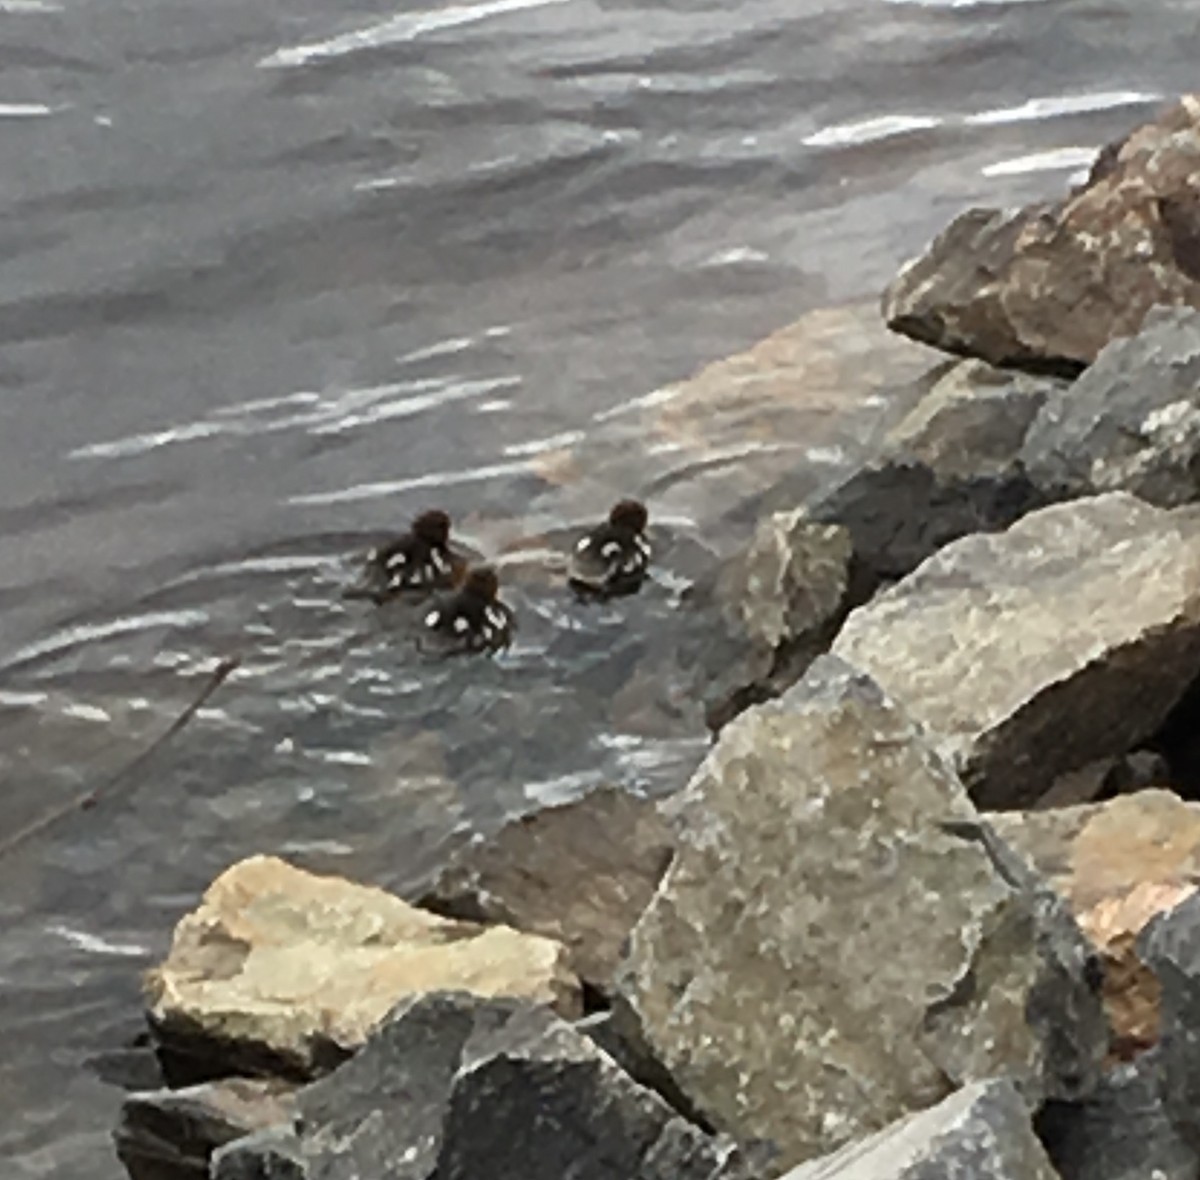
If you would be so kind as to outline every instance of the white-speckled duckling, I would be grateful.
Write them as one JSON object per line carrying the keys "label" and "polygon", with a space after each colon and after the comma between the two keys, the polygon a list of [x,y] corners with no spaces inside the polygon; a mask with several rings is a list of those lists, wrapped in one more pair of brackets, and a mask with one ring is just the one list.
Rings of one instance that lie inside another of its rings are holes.
{"label": "white-speckled duckling", "polygon": [[372,599],[378,603],[406,594],[448,589],[457,585],[465,572],[466,561],[449,547],[451,520],[446,512],[434,509],[423,512],[415,518],[409,530],[390,542],[370,550],[366,556],[363,582],[345,592],[347,597]]}
{"label": "white-speckled duckling", "polygon": [[509,647],[516,619],[511,609],[498,598],[499,578],[491,566],[478,566],[468,573],[462,586],[458,591],[437,601],[424,617],[425,630],[436,640],[440,650],[448,654],[456,652],[495,652]]}
{"label": "white-speckled duckling", "polygon": [[645,578],[651,555],[651,547],[644,534],[648,523],[648,511],[640,501],[624,498],[612,507],[607,520],[579,540],[572,554],[568,576],[570,584],[580,593],[593,596],[610,597],[636,592]]}

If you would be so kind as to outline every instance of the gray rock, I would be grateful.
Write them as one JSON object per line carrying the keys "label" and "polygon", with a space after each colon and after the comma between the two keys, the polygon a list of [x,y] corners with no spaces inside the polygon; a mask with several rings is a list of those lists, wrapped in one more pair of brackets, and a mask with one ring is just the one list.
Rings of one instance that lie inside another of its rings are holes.
{"label": "gray rock", "polygon": [[808,505],[808,515],[818,522],[839,524],[849,532],[853,542],[856,604],[866,599],[882,583],[901,578],[945,544],[969,533],[1003,529],[1044,501],[1028,479],[1018,458],[1028,428],[1049,394],[1064,384],[1053,379],[1001,372],[977,361],[956,365],[886,437],[878,458]]}
{"label": "gray rock", "polygon": [[938,1178],[961,1177],[972,1180],[1057,1180],[1056,1173],[1032,1130],[1029,1115],[1014,1087],[1006,1081],[982,1081],[961,1089],[932,1108],[910,1116],[861,1141],[850,1144],[832,1155],[804,1164],[788,1173],[781,1180],[934,1180]]}
{"label": "gray rock", "polygon": [[1073,384],[1050,395],[1029,432],[1022,454],[1031,479],[1050,497],[1061,499],[1105,491],[1126,490],[1158,506],[1173,507],[1200,497],[1200,313],[1190,308],[1157,308],[1150,311],[1138,336],[1110,341],[1092,366]]}
{"label": "gray rock", "polygon": [[211,1180],[308,1180],[309,1174],[301,1152],[300,1141],[292,1129],[274,1128],[250,1135],[232,1142],[214,1152],[210,1165]]}
{"label": "gray rock", "polygon": [[977,356],[999,365],[1077,369],[1091,363],[1111,339],[1136,334],[1150,308],[1159,304],[1200,306],[1200,216],[1194,194],[1200,189],[1200,98],[1189,96],[1102,153],[1084,185],[1056,204],[1035,204],[1017,211],[975,208],[963,214],[893,281],[883,299],[884,317],[892,329],[955,354]]}
{"label": "gray rock", "polygon": [[1200,1158],[1180,1137],[1165,1112],[1160,1092],[1161,1059],[1158,1051],[1148,1052],[1105,1073],[1095,1093],[1076,1103],[1049,1103],[1037,1117],[1037,1131],[1061,1180],[1193,1180],[1200,1174]]}
{"label": "gray rock", "polygon": [[809,663],[828,646],[850,606],[851,542],[844,528],[811,522],[801,510],[770,514],[760,522],[747,547],[694,587],[688,597],[693,639],[684,645],[683,662],[694,670],[709,727],[717,731],[744,708],[777,695],[802,675]]}
{"label": "gray rock", "polygon": [[1162,510],[1121,492],[1038,509],[1002,533],[973,535],[953,542],[848,618],[832,650],[874,677],[929,732],[942,754],[953,762],[979,807],[1000,810],[1032,804],[1063,774],[1101,758],[1123,754],[1154,735],[1195,677],[1200,661],[1200,520],[1191,509]]}
{"label": "gray rock", "polygon": [[931,751],[918,728],[867,678],[836,658],[824,655],[783,698],[749,711],[730,725],[687,789],[672,804],[678,828],[678,853],[631,938],[616,1011],[626,1034],[653,1052],[694,1109],[722,1131],[776,1141],[787,1165],[829,1150],[940,1100],[966,1080],[1009,1076],[1032,1106],[1049,1096],[1074,1097],[1091,1087],[1108,1038],[1098,998],[1085,978],[1089,951],[1061,901],[981,823],[954,772]]}
{"label": "gray rock", "polygon": [[571,970],[588,984],[607,991],[626,936],[649,901],[672,855],[671,834],[653,802],[614,788],[600,788],[575,801],[538,811],[510,822],[492,837],[478,836],[456,853],[418,904],[444,916],[482,922],[497,922],[559,941],[569,948]]}
{"label": "gray rock", "polygon": [[123,1103],[114,1138],[117,1153],[132,1180],[184,1180],[189,1177],[207,1178],[210,1157],[216,1148],[255,1131],[289,1123],[294,1113],[293,1087],[283,1082],[255,1079],[231,1078],[179,1090],[156,1090],[130,1094]]}
{"label": "gray rock", "polygon": [[1180,1136],[1194,1152],[1200,1153],[1200,894],[1194,893],[1172,910],[1155,919],[1143,932],[1138,942],[1140,956],[1156,975],[1161,987],[1160,1014],[1162,1072],[1160,1089],[1164,1107]]}
{"label": "gray rock", "polygon": [[300,1131],[298,1140],[256,1137],[218,1152],[219,1180],[247,1180],[275,1175],[274,1168],[290,1180],[353,1180],[386,1176],[390,1180],[541,1180],[669,1180],[748,1180],[766,1156],[765,1148],[744,1151],[727,1138],[709,1135],[686,1123],[661,1097],[636,1083],[583,1033],[545,1009],[529,1003],[450,994],[427,997],[397,1011],[351,1061],[299,1093]]}

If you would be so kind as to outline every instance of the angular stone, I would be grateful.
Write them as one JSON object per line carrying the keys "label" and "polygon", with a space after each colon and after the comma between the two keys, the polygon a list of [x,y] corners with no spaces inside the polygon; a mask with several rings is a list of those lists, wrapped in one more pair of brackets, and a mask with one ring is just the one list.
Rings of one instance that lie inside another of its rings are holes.
{"label": "angular stone", "polygon": [[1200,96],[1190,95],[1100,154],[1086,183],[1058,203],[1032,205],[1015,212],[974,208],[956,219],[921,256],[905,266],[884,295],[883,313],[891,329],[956,354],[976,356],[998,365],[1079,368],[1091,363],[1110,340],[1138,332],[1149,309],[1157,304],[1200,306],[1200,104]]}
{"label": "angular stone", "polygon": [[801,676],[809,663],[828,647],[849,606],[852,545],[846,531],[835,525],[814,524],[799,510],[771,514],[760,522],[747,548],[724,563],[714,575],[698,584],[688,596],[694,638],[685,647],[684,662],[695,667],[708,725],[716,731],[749,705],[774,697]]}
{"label": "angular stone", "polygon": [[499,926],[486,928],[444,919],[415,908],[380,889],[305,872],[275,857],[253,857],[231,867],[209,887],[199,908],[179,921],[168,958],[146,976],[149,1019],[176,1070],[195,1073],[277,1073],[302,1079],[330,1068],[363,1043],[370,1032],[400,1000],[431,991],[459,989],[482,995],[529,996],[574,1016],[581,1006],[579,982],[566,967],[567,951],[561,944]]}
{"label": "angular stone", "polygon": [[1134,337],[1113,340],[1102,350],[1094,364],[1071,385],[1051,393],[1030,430],[1021,455],[1031,479],[1048,497],[1059,499],[1122,489],[1158,506],[1173,507],[1200,498],[1200,313],[1191,308],[1155,308],[1150,311],[1140,332]]}
{"label": "angular stone", "polygon": [[1200,1154],[1200,895],[1194,892],[1173,909],[1157,918],[1147,928],[1139,942],[1138,953],[1157,976],[1161,989],[1161,1038],[1158,1051],[1162,1062],[1160,1093],[1167,1113],[1180,1136],[1192,1150]]}
{"label": "angular stone", "polygon": [[1167,790],[1145,790],[1098,804],[1027,813],[1001,813],[988,817],[999,835],[1038,869],[1067,901],[1078,924],[1098,952],[1104,967],[1103,999],[1112,1030],[1112,1052],[1125,1060],[1158,1042],[1160,997],[1158,980],[1137,954],[1137,939],[1150,921],[1196,891],[1195,881],[1200,880],[1200,804],[1184,802]]}
{"label": "angular stone", "polygon": [[672,801],[679,827],[677,854],[654,899],[631,936],[617,1011],[627,1032],[655,1054],[693,1108],[722,1131],[774,1140],[790,1165],[939,1101],[958,1084],[995,1075],[1011,1077],[1034,1106],[1048,1095],[1074,1096],[1090,1086],[1107,1041],[1102,1009],[1088,982],[1086,945],[1060,902],[979,820],[953,771],[931,752],[920,731],[869,679],[834,657],[822,656],[783,698],[749,711],[730,725],[683,795]]}
{"label": "angular stone", "polygon": [[878,458],[806,506],[812,520],[843,526],[852,537],[855,575],[854,604],[863,601],[882,583],[901,578],[945,544],[971,532],[1001,530],[1044,501],[1029,481],[1018,459],[1027,429],[1050,392],[1063,383],[1050,379],[1002,372],[978,362],[965,362],[944,375],[911,413],[887,434]]}
{"label": "angular stone", "polygon": [[932,1108],[910,1116],[865,1139],[849,1144],[835,1153],[790,1170],[782,1180],[932,1180],[936,1177],[958,1177],[980,1180],[1059,1180],[1033,1130],[1026,1108],[1011,1082],[994,1080],[978,1082],[961,1089]]}
{"label": "angular stone", "polygon": [[1200,661],[1200,518],[1190,509],[1163,511],[1121,492],[1038,509],[1002,533],[973,535],[952,543],[849,617],[831,649],[868,673],[927,729],[941,752],[953,762],[979,807],[1002,809],[1032,804],[1060,775],[1103,757],[1125,753],[1154,734],[1195,677]]}
{"label": "angular stone", "polygon": [[211,1180],[311,1180],[307,1165],[302,1156],[299,1138],[292,1129],[272,1128],[234,1141],[216,1150],[211,1158],[210,1169]]}
{"label": "angular stone", "polygon": [[1107,1072],[1094,1093],[1074,1103],[1048,1103],[1037,1118],[1037,1132],[1061,1180],[1194,1180],[1200,1172],[1200,1158],[1180,1137],[1164,1110],[1161,1094],[1161,1062],[1155,1050]]}
{"label": "angular stone", "polygon": [[574,802],[538,811],[510,822],[492,837],[476,837],[456,854],[417,904],[443,916],[482,922],[495,922],[557,940],[569,948],[571,968],[581,979],[606,992],[626,937],[649,901],[672,855],[672,837],[654,802],[615,788],[601,788]]}
{"label": "angular stone", "polygon": [[683,1121],[659,1096],[637,1084],[587,1038],[548,1010],[527,1002],[445,994],[425,997],[397,1010],[352,1060],[299,1093],[302,1134],[293,1142],[259,1137],[227,1149],[214,1158],[222,1164],[236,1157],[238,1169],[219,1180],[250,1180],[256,1156],[266,1168],[281,1157],[304,1180],[345,1180],[385,1176],[392,1180],[557,1180],[566,1174],[578,1180],[749,1180],[768,1155],[764,1148],[743,1150],[726,1138],[710,1136]]}
{"label": "angular stone", "polygon": [[123,1103],[119,1122],[114,1134],[117,1153],[132,1180],[206,1180],[209,1174],[209,1160],[214,1150],[229,1142],[262,1129],[289,1124],[294,1114],[293,1086],[274,1080],[231,1078],[181,1090],[161,1090],[131,1094]]}

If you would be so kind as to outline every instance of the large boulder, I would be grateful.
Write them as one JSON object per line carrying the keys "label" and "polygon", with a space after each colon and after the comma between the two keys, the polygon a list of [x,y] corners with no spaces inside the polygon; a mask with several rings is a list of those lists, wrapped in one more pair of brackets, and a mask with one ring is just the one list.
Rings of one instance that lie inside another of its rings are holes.
{"label": "large boulder", "polygon": [[1104,965],[1103,995],[1112,1031],[1112,1053],[1128,1059],[1158,1042],[1160,992],[1157,979],[1137,954],[1138,939],[1152,919],[1194,893],[1200,876],[1200,804],[1185,802],[1166,790],[1146,790],[1098,804],[1027,813],[1001,813],[989,817],[997,833],[1039,871],[1061,894]]}
{"label": "large boulder", "polygon": [[443,916],[506,925],[557,940],[569,949],[571,967],[582,980],[602,991],[607,991],[626,936],[651,898],[673,853],[670,833],[654,802],[615,788],[600,788],[573,802],[540,810],[509,822],[492,836],[478,835],[458,850],[417,904]]}
{"label": "large boulder", "polygon": [[265,1073],[307,1079],[336,1065],[365,1041],[368,1034],[399,1001],[432,991],[458,989],[484,996],[530,997],[572,1016],[581,1010],[580,983],[567,967],[568,951],[560,943],[500,926],[487,927],[444,919],[414,907],[380,889],[306,872],[277,858],[259,856],[235,864],[212,883],[198,908],[179,921],[168,958],[146,976],[149,1017],[173,1078]]}
{"label": "large boulder", "polygon": [[343,1180],[385,1176],[393,1180],[558,1180],[568,1174],[576,1180],[749,1180],[770,1154],[765,1145],[744,1151],[728,1138],[709,1135],[681,1119],[658,1095],[632,1081],[594,1042],[543,1007],[525,1002],[445,994],[428,996],[400,1009],[373,1034],[362,1051],[335,1072],[299,1092],[300,1128],[295,1134],[259,1135],[228,1146],[213,1157],[216,1180],[244,1180],[276,1171],[299,1180]]}
{"label": "large boulder", "polygon": [[849,617],[831,649],[868,673],[922,724],[956,768],[979,806],[996,810],[1030,805],[1063,773],[1138,746],[1157,731],[1195,677],[1200,663],[1200,517],[1190,509],[1162,510],[1121,492],[1038,509],[1002,533],[972,535],[952,543]]}
{"label": "large boulder", "polygon": [[1172,507],[1200,498],[1200,312],[1189,308],[1152,308],[1137,336],[1115,339],[1105,346],[1092,366],[1072,384],[1052,391],[1029,431],[1021,456],[1030,478],[1048,498],[1060,499],[1123,489],[1159,506]]}
{"label": "large boulder", "polygon": [[968,1085],[930,1109],[912,1115],[863,1140],[849,1144],[833,1154],[790,1170],[782,1180],[930,1180],[934,1177],[965,1177],[984,1180],[1059,1180],[1031,1126],[1029,1115],[1018,1093],[1008,1081],[991,1080]]}
{"label": "large boulder", "polygon": [[225,1144],[262,1130],[289,1125],[295,1113],[294,1086],[276,1080],[266,1079],[229,1078],[179,1090],[161,1090],[133,1093],[125,1100],[114,1136],[117,1153],[132,1180],[207,1180],[210,1159],[214,1151]]}
{"label": "large boulder", "polygon": [[1076,1096],[1092,1085],[1107,1037],[1084,942],[1060,901],[980,822],[954,772],[931,751],[917,726],[866,677],[834,657],[822,656],[783,698],[748,711],[728,726],[685,792],[671,802],[678,828],[678,852],[657,894],[631,936],[616,1009],[626,1035],[654,1054],[694,1111],[725,1132],[777,1141],[788,1165],[822,1153],[941,1100],[959,1084],[993,1076],[1009,1076],[1034,1107],[1049,1095]]}
{"label": "large boulder", "polygon": [[975,356],[1000,365],[1077,369],[1091,363],[1111,339],[1136,334],[1150,308],[1157,304],[1200,305],[1200,98],[1192,94],[1100,154],[1085,184],[1057,203],[1032,205],[1019,210],[974,209],[962,215],[894,279],[883,299],[884,316],[892,329],[952,353]]}

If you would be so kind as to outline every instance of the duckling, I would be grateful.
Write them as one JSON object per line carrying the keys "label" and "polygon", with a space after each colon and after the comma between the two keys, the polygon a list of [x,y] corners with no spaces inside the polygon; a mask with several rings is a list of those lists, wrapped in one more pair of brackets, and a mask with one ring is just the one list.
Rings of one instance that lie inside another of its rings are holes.
{"label": "duckling", "polygon": [[424,617],[424,627],[437,639],[440,649],[447,654],[458,652],[495,652],[508,647],[515,627],[515,617],[511,609],[498,598],[499,580],[494,568],[485,565],[474,568],[467,575],[460,590],[437,601]]}
{"label": "duckling", "polygon": [[648,511],[640,501],[625,498],[612,507],[606,522],[593,529],[579,540],[572,555],[568,576],[569,582],[578,593],[588,596],[611,597],[636,592],[646,575],[652,549],[644,534],[648,521]]}
{"label": "duckling", "polygon": [[428,510],[417,516],[408,531],[387,544],[372,548],[365,557],[364,581],[344,592],[347,598],[371,598],[377,603],[410,592],[448,589],[458,584],[465,570],[465,560],[449,548],[451,521],[447,513],[440,510]]}

